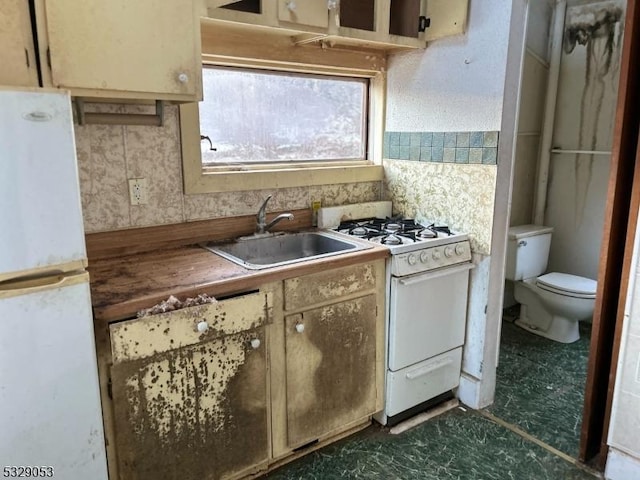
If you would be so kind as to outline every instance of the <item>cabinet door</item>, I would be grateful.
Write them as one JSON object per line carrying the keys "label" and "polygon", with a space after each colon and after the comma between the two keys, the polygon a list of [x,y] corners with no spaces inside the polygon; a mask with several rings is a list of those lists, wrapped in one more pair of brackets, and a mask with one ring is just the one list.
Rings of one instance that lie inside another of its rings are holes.
{"label": "cabinet door", "polygon": [[267,380],[265,337],[265,326],[253,330],[226,336],[184,348],[167,351],[145,359],[123,362],[112,367],[112,384],[119,480],[156,480],[169,479],[196,480],[224,478],[242,472],[250,473],[265,467],[268,457]]}
{"label": "cabinet door", "polygon": [[48,43],[52,85],[56,87],[75,89],[89,89],[128,92],[141,92],[154,94],[155,98],[172,98],[177,95],[197,97],[200,89],[201,63],[199,52],[199,20],[195,13],[193,0],[176,0],[159,2],[154,0],[83,0],[47,0],[44,4],[44,13]]}
{"label": "cabinet door", "polygon": [[430,21],[430,25],[426,30],[424,34],[424,40],[429,41],[445,37],[464,33],[468,14],[469,0],[424,0],[426,3],[426,16]]}
{"label": "cabinet door", "polygon": [[323,28],[327,28],[329,17],[327,4],[327,0],[278,0],[278,19],[283,22],[288,22],[297,24]]}
{"label": "cabinet door", "polygon": [[29,2],[22,0],[2,0],[0,11],[0,86],[38,86],[37,66],[35,57],[29,7]]}
{"label": "cabinet door", "polygon": [[375,294],[315,309],[286,317],[285,324],[287,423],[288,445],[294,448],[350,423],[361,419],[375,412],[376,406],[376,303]]}

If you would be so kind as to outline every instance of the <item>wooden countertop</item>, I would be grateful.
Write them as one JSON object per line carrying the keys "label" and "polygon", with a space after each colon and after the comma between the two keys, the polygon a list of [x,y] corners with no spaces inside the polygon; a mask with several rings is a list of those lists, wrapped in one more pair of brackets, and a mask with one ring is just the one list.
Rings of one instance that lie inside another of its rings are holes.
{"label": "wooden countertop", "polygon": [[183,246],[174,248],[90,261],[88,269],[90,274],[92,301],[96,320],[106,322],[134,317],[139,310],[150,307],[173,295],[181,300],[203,293],[216,297],[228,295],[257,288],[265,283],[383,258],[389,255],[387,247],[375,246],[364,250],[261,270],[249,270],[197,246]]}

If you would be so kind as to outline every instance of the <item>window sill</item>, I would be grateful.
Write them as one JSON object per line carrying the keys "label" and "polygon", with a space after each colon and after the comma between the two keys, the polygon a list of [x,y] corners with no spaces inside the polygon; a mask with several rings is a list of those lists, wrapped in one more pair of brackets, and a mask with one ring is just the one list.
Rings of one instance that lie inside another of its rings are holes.
{"label": "window sill", "polygon": [[342,165],[336,166],[311,167],[292,169],[281,169],[250,171],[202,172],[197,175],[189,176],[185,174],[185,194],[193,194],[283,188],[300,187],[318,185],[378,181],[383,180],[383,167],[379,165],[363,165],[349,166]]}

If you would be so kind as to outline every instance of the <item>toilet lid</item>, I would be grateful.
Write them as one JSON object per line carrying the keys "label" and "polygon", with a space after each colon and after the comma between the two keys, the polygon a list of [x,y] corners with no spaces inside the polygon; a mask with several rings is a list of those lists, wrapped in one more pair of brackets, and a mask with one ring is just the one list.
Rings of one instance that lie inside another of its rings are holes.
{"label": "toilet lid", "polygon": [[536,283],[539,287],[553,292],[564,293],[573,296],[584,298],[595,298],[597,286],[597,282],[591,279],[570,274],[553,272],[538,277]]}

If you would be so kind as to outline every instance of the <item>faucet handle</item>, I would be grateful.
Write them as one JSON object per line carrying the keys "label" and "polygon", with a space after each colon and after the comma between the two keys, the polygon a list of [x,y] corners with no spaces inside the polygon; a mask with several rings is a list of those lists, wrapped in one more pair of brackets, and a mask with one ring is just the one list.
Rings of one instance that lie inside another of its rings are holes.
{"label": "faucet handle", "polygon": [[266,208],[266,206],[269,201],[272,197],[271,193],[270,195],[268,195],[262,203],[259,209],[259,211],[264,211]]}

